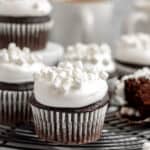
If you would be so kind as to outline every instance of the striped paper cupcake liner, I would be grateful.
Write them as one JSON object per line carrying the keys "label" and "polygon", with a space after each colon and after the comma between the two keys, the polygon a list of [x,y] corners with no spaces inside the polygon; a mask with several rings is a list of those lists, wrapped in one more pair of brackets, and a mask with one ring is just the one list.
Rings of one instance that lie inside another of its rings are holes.
{"label": "striped paper cupcake liner", "polygon": [[44,49],[46,46],[48,39],[49,32],[51,28],[53,25],[53,21],[48,21],[50,22],[41,23],[37,23],[33,24],[29,23],[25,23],[21,24],[17,23],[13,23],[1,22],[0,25],[0,48],[6,48],[10,42],[12,42],[16,43],[16,45],[22,48],[24,47],[28,47],[32,50],[37,50]]}
{"label": "striped paper cupcake liner", "polygon": [[31,108],[29,104],[29,100],[32,95],[33,95],[33,91],[32,90],[26,91],[14,91],[0,90],[0,124],[12,125],[13,126],[17,124],[27,122],[25,121],[30,121],[32,115],[31,114]]}
{"label": "striped paper cupcake liner", "polygon": [[100,138],[101,136],[103,126],[106,112],[107,111],[108,103],[105,104],[105,105],[93,111],[83,112],[68,112],[62,111],[64,112],[53,110],[48,110],[36,107],[34,104],[31,105],[32,109],[35,127],[35,130],[38,136],[45,141],[54,142],[65,144],[80,144],[93,142]]}

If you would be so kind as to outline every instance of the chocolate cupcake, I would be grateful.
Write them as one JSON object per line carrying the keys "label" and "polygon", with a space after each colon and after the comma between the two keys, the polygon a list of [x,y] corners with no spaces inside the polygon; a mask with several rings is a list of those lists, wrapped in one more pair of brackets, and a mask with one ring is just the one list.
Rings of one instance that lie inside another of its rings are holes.
{"label": "chocolate cupcake", "polygon": [[150,117],[150,81],[150,69],[146,68],[144,68],[144,69],[136,71],[135,73],[127,76],[125,76],[121,79],[120,83],[117,83],[116,92],[117,97],[121,99],[126,100],[127,103],[129,107],[133,108],[135,108],[130,111],[135,110],[134,112],[136,112],[136,116],[142,119],[144,119],[148,117]]}
{"label": "chocolate cupcake", "polygon": [[150,67],[150,35],[149,35],[142,33],[137,33],[135,34],[125,35],[121,37],[120,41],[118,42],[117,43],[116,49],[115,52],[115,59],[117,66],[117,70],[121,76],[127,74],[133,73],[139,69],[141,69],[144,67]]}
{"label": "chocolate cupcake", "polygon": [[101,137],[104,121],[105,115],[108,105],[109,98],[107,93],[108,91],[108,86],[106,80],[108,74],[103,72],[99,73],[93,72],[92,70],[87,72],[83,67],[82,62],[72,66],[71,62],[56,68],[46,68],[39,74],[35,75],[34,95],[31,101],[32,110],[34,119],[35,129],[38,136],[42,139],[46,141],[52,141],[57,143],[66,144],[80,144],[93,142]]}
{"label": "chocolate cupcake", "polygon": [[86,45],[84,44],[79,43],[73,46],[69,46],[65,51],[64,54],[64,61],[76,62],[77,61],[82,61],[83,64],[85,68],[89,69],[94,68],[97,70],[102,71],[107,71],[105,72],[109,73],[110,77],[113,77],[115,74],[115,63],[114,63],[112,58],[111,51],[110,47],[106,44],[99,45],[95,44],[88,44]]}
{"label": "chocolate cupcake", "polygon": [[50,16],[51,8],[52,8],[48,0],[0,0],[0,49],[5,48],[7,47],[10,42],[12,42],[16,43],[19,47],[23,48],[24,47],[28,47],[32,50],[40,50],[45,48],[47,44],[48,38],[48,33],[52,25],[52,21]]}
{"label": "chocolate cupcake", "polygon": [[39,61],[37,57],[30,53],[30,52],[28,48],[21,49],[14,44],[10,44],[8,48],[9,49],[4,49],[0,51],[0,124],[5,124],[9,125],[14,126],[19,123],[23,123],[30,120],[32,115],[31,114],[31,110],[30,106],[28,102],[33,93],[33,73],[39,71],[39,69],[43,66]]}

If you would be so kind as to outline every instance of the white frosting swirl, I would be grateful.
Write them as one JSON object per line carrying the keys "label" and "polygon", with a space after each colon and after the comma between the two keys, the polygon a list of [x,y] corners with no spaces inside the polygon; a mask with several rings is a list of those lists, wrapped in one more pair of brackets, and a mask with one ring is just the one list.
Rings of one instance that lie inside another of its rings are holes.
{"label": "white frosting swirl", "polygon": [[87,106],[96,102],[102,99],[106,94],[108,90],[108,86],[106,81],[107,75],[107,73],[103,72],[99,73],[91,70],[89,71],[85,70],[81,62],[76,63],[76,65],[74,65],[68,62],[63,65],[63,63],[58,67],[46,68],[42,70],[40,74],[35,74],[35,79],[34,92],[36,100],[42,104],[53,107],[54,107],[77,108]]}
{"label": "white frosting swirl", "polygon": [[42,62],[41,64],[40,62],[38,57],[37,57],[33,54],[31,54],[29,49],[27,48],[25,48],[22,50],[13,43],[11,43],[10,45],[9,43],[8,49],[4,49],[0,50],[0,82],[13,83],[31,82],[33,82],[33,73],[40,71],[40,70],[43,66]]}
{"label": "white frosting swirl", "polygon": [[84,65],[84,67],[91,68],[97,68],[98,70],[102,70],[107,72],[110,73],[115,71],[115,66],[113,60],[112,61],[111,51],[110,47],[106,44],[103,44],[100,46],[96,44],[88,44],[86,45],[84,44],[79,43],[73,46],[69,46],[65,51],[64,61],[69,61],[73,62],[74,61],[82,61]]}
{"label": "white frosting swirl", "polygon": [[117,45],[115,53],[115,58],[120,61],[122,62],[134,64],[145,65],[150,65],[150,35],[149,35],[142,33],[138,33],[136,34],[126,35],[122,36],[121,40],[117,43]]}
{"label": "white frosting swirl", "polygon": [[51,12],[52,8],[52,7],[49,2],[48,0],[0,0],[0,15],[5,16],[40,16],[47,15]]}

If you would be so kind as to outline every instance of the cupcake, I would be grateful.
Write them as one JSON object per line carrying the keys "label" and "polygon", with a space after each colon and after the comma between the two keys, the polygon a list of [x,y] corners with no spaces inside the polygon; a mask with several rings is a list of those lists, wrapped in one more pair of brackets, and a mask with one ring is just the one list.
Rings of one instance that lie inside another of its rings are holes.
{"label": "cupcake", "polygon": [[103,44],[99,46],[100,45],[94,44],[88,44],[86,45],[84,44],[79,43],[73,46],[70,46],[65,50],[64,55],[64,61],[76,62],[77,61],[82,61],[84,67],[89,69],[94,68],[97,70],[102,71],[106,71],[111,76],[113,76],[115,73],[115,65],[112,58],[111,54],[111,50],[109,46],[107,44]]}
{"label": "cupcake", "polygon": [[42,139],[49,142],[49,141],[58,143],[63,144],[81,144],[93,142],[101,137],[104,121],[105,115],[108,105],[108,87],[106,79],[108,77],[107,73],[103,72],[99,73],[91,70],[87,72],[80,61],[75,66],[70,63],[65,64],[58,67],[47,68],[43,69],[40,73],[35,75],[34,94],[33,98],[31,99],[31,103],[34,121],[36,133]]}
{"label": "cupcake", "polygon": [[[150,117],[150,80],[150,69],[146,68],[136,71],[134,74],[124,76],[117,84],[116,89],[116,98],[118,98],[122,99],[126,101],[129,107],[134,108],[132,109],[127,109],[130,110],[130,114],[133,114],[135,111],[137,117],[144,119],[148,117]],[[122,113],[124,109],[125,110],[124,108],[122,111]]]}
{"label": "cupcake", "polygon": [[121,37],[120,41],[117,44],[115,52],[115,59],[117,66],[118,72],[122,75],[133,73],[137,70],[142,68],[145,67],[150,67],[150,35],[149,35],[142,33],[137,33],[135,34],[125,35]]}
{"label": "cupcake", "polygon": [[27,48],[21,49],[14,44],[12,43],[11,45],[10,43],[8,49],[4,49],[0,51],[0,124],[4,124],[14,126],[20,123],[23,123],[30,120],[31,118],[31,110],[30,106],[28,102],[30,97],[33,93],[33,74],[34,72],[38,72],[39,70],[43,65],[39,63],[39,59],[29,52],[31,51]]}
{"label": "cupcake", "polygon": [[0,49],[5,48],[7,47],[10,42],[12,42],[16,43],[19,47],[23,48],[24,47],[28,47],[32,50],[40,50],[45,48],[47,44],[48,38],[48,33],[52,25],[52,21],[50,15],[51,10],[52,8],[48,0],[0,0]]}

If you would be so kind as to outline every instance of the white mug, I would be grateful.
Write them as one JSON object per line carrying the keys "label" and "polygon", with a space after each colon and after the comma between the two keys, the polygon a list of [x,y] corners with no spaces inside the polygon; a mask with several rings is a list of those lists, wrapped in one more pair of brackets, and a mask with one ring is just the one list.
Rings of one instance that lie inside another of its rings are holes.
{"label": "white mug", "polygon": [[77,42],[94,42],[99,43],[107,40],[110,28],[110,23],[112,15],[113,8],[113,4],[112,1],[108,0],[103,1],[101,0],[93,0],[90,2],[88,1],[80,2],[84,0],[78,0],[78,2],[73,2],[75,0],[72,0],[72,2],[66,2],[67,1],[61,2],[53,2],[54,9],[53,12],[53,18],[55,23],[54,26],[51,37],[51,40],[58,42],[64,45],[67,45],[74,44]]}

